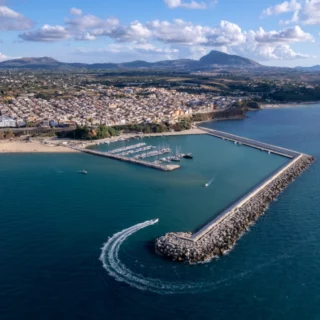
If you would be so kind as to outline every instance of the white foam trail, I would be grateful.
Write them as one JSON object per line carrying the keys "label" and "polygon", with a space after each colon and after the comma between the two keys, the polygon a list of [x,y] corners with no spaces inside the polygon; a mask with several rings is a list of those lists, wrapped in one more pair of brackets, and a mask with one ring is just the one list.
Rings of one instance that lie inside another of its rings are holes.
{"label": "white foam trail", "polygon": [[118,281],[124,282],[135,288],[142,290],[146,290],[163,294],[184,293],[191,290],[192,291],[203,288],[204,283],[181,283],[177,284],[163,281],[159,279],[145,277],[142,275],[135,273],[128,269],[126,267],[119,259],[119,250],[122,243],[132,234],[142,229],[155,224],[158,220],[151,220],[138,224],[113,235],[104,245],[100,256],[103,266],[108,272],[113,277]]}
{"label": "white foam trail", "polygon": [[212,179],[205,184],[205,187],[209,187],[214,181],[215,179],[215,175]]}
{"label": "white foam trail", "polygon": [[258,266],[253,270],[250,270],[233,275],[230,277],[214,282],[176,282],[176,283],[164,281],[154,278],[145,277],[141,274],[135,273],[128,269],[119,259],[119,251],[122,244],[128,237],[140,230],[149,226],[151,226],[157,223],[159,219],[144,222],[123,230],[115,234],[102,246],[100,258],[104,267],[110,275],[118,281],[124,282],[133,287],[142,290],[163,294],[195,293],[202,291],[212,290],[219,285],[230,283],[237,279],[242,278],[256,270],[271,264],[272,263],[283,258],[281,257],[262,265]]}

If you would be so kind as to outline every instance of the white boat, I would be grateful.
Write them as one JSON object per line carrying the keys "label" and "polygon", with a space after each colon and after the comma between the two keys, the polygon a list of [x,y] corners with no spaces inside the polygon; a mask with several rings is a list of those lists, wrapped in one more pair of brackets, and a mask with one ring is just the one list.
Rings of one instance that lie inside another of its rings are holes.
{"label": "white boat", "polygon": [[84,170],[78,172],[82,174],[87,174],[88,172]]}

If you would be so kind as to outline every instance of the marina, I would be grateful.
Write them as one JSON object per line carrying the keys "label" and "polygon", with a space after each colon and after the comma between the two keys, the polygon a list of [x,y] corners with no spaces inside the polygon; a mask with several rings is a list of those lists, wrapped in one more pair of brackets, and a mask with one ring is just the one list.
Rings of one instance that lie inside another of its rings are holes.
{"label": "marina", "polygon": [[[131,145],[127,145],[132,140],[124,139],[119,139],[113,142],[117,143],[118,148],[112,149],[112,147],[104,141],[96,144],[90,148],[84,148],[84,146],[75,146],[70,145],[69,147],[75,150],[105,157],[126,162],[137,164],[161,170],[162,171],[172,171],[180,168],[180,165],[171,163],[180,163],[182,159],[193,159],[192,153],[181,153],[179,145],[175,147],[175,153],[172,152],[172,148],[165,143],[164,144],[162,139],[166,136],[161,136],[161,139],[155,144],[151,144],[144,142]],[[121,146],[121,144],[125,144],[125,146]],[[167,155],[164,158],[163,155]],[[155,160],[151,158],[156,158]]]}
{"label": "marina", "polygon": [[126,157],[114,154],[110,152],[104,152],[96,151],[88,149],[85,149],[72,146],[74,147],[69,147],[75,150],[89,154],[117,160],[130,163],[139,165],[155,169],[162,171],[167,171],[167,172],[176,170],[180,168],[180,166],[178,165],[163,165],[145,161],[138,159]]}

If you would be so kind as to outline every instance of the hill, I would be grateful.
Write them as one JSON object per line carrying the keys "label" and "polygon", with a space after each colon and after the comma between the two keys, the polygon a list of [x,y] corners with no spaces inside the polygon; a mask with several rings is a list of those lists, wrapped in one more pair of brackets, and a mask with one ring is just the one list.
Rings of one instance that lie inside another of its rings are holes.
{"label": "hill", "polygon": [[17,68],[40,69],[71,69],[79,68],[94,69],[111,70],[142,69],[153,70],[187,71],[185,72],[196,71],[211,70],[218,67],[223,68],[229,68],[260,67],[261,65],[254,61],[237,55],[231,55],[217,51],[211,51],[210,53],[199,60],[184,59],[172,60],[168,60],[151,63],[149,62],[137,60],[137,61],[122,63],[96,63],[92,64],[78,63],[63,63],[49,57],[31,58],[24,58],[4,61],[0,63],[0,68]]}
{"label": "hill", "polygon": [[314,65],[316,66],[304,67],[296,67],[295,69],[302,71],[311,72],[319,72],[320,70],[320,65]]}

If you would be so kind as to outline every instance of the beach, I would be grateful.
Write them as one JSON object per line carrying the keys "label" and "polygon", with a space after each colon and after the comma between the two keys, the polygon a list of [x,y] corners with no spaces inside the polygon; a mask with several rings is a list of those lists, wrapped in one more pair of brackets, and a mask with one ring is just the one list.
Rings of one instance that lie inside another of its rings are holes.
{"label": "beach", "polygon": [[4,140],[6,141],[0,141],[0,153],[63,153],[78,152],[74,150],[63,146],[59,146],[50,144],[43,144],[35,142],[14,141],[10,141]]}
{"label": "beach", "polygon": [[[46,144],[38,142],[33,141],[11,140],[13,141],[7,140],[0,141],[0,153],[64,153],[77,152],[77,151],[68,147],[68,144],[82,144],[86,146],[95,145],[105,141],[115,142],[121,139],[128,139],[132,138],[138,134],[123,134],[119,136],[111,139],[103,139],[91,141],[73,140],[60,140],[56,139],[52,140],[48,139]],[[206,134],[203,130],[196,128],[191,129],[183,131],[175,132],[153,133],[148,134],[144,134],[143,137],[170,136],[187,135],[191,135]],[[62,143],[66,143],[66,146],[61,146]]]}

